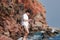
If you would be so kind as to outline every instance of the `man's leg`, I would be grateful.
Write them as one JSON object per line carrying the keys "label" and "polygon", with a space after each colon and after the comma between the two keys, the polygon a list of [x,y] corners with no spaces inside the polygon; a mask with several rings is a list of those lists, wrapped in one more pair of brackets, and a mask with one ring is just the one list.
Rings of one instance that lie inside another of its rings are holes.
{"label": "man's leg", "polygon": [[25,33],[23,39],[23,40],[27,40],[27,37],[29,33],[29,29],[26,25],[25,29]]}

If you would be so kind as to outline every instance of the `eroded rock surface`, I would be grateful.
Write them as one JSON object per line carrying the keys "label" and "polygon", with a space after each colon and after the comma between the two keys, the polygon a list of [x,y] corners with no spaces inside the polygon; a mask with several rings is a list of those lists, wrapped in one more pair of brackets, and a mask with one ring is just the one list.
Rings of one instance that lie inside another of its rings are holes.
{"label": "eroded rock surface", "polygon": [[[25,13],[26,10],[30,11],[28,12],[32,14],[28,17],[30,17],[32,19],[30,28],[30,32],[34,32],[43,30],[47,30],[48,26],[47,22],[46,21],[46,11],[43,5],[36,0],[0,0],[0,35],[2,35],[0,38],[2,40],[16,40],[20,37],[23,36],[25,31],[24,32],[24,27],[23,29],[20,23],[21,21],[21,17],[23,13]],[[4,37],[5,39],[3,39]],[[5,38],[5,37],[6,37],[7,38]]]}

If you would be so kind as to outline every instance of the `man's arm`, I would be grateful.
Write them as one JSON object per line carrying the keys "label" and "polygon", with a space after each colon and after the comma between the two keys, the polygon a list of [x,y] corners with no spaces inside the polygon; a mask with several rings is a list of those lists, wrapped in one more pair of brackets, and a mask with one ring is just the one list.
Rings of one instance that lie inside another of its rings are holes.
{"label": "man's arm", "polygon": [[27,19],[29,20],[22,20],[24,21],[28,21],[29,22],[33,20],[31,19]]}

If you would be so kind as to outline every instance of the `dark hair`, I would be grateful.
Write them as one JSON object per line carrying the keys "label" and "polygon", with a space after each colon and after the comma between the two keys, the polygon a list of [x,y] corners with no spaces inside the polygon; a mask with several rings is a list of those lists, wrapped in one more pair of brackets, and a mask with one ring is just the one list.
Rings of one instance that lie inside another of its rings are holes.
{"label": "dark hair", "polygon": [[31,14],[32,14],[32,10],[30,8],[25,11],[28,12]]}

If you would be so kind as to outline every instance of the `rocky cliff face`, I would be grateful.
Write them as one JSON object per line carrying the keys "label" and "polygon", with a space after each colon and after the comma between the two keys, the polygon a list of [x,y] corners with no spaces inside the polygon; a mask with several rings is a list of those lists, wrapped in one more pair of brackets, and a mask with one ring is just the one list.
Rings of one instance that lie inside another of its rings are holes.
{"label": "rocky cliff face", "polygon": [[[48,25],[46,21],[46,11],[43,5],[36,0],[1,0],[0,3],[0,39],[3,40],[5,40],[6,39],[6,40],[16,40],[20,37],[23,36],[24,32],[24,27],[23,29],[20,23],[22,14],[25,13],[26,10],[29,11],[30,15],[31,16],[29,16],[32,20],[30,24],[31,24],[30,28],[30,32],[33,31],[34,32],[35,31],[46,30],[48,27]],[[3,39],[4,37],[5,39],[4,39]],[[8,37],[6,38],[5,37]]]}

